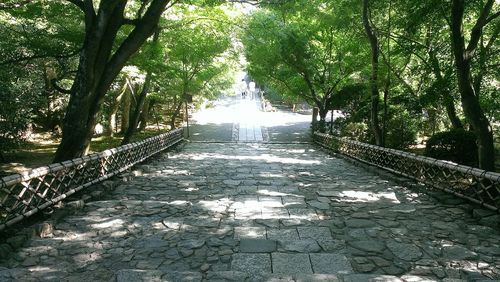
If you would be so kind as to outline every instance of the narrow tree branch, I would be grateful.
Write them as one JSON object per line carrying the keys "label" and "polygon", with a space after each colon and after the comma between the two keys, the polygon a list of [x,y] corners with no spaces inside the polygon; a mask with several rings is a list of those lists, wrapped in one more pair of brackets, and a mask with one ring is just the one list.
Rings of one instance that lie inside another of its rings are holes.
{"label": "narrow tree branch", "polygon": [[139,19],[133,19],[123,18],[122,23],[124,25],[130,25],[135,26],[139,23]]}
{"label": "narrow tree branch", "polygon": [[70,58],[75,56],[82,50],[80,49],[76,50],[72,52],[67,54],[58,55],[50,54],[41,54],[30,56],[25,56],[17,58],[4,61],[0,61],[0,66],[5,65],[7,65],[21,62],[25,61],[36,60],[34,59],[50,58],[61,59]]}
{"label": "narrow tree branch", "polygon": [[492,21],[500,16],[500,11],[497,11],[497,12],[488,17],[488,18],[485,23],[485,25],[489,24]]}
{"label": "narrow tree branch", "polygon": [[476,49],[482,34],[482,30],[484,26],[488,23],[488,16],[491,11],[494,1],[495,0],[488,0],[481,11],[481,12],[471,32],[470,39],[469,43],[466,49],[466,50],[468,54],[466,55],[470,58],[473,54],[473,53]]}
{"label": "narrow tree branch", "polygon": [[57,79],[53,79],[52,78],[51,83],[55,90],[56,90],[64,94],[71,94],[71,90],[65,89],[61,87],[58,85],[57,84]]}
{"label": "narrow tree branch", "polygon": [[83,1],[81,0],[65,0],[75,5],[83,11],[85,12],[85,5]]}
{"label": "narrow tree branch", "polygon": [[487,45],[484,48],[488,53],[489,51],[498,37],[500,33],[500,22],[498,22],[493,32],[493,33],[488,41]]}

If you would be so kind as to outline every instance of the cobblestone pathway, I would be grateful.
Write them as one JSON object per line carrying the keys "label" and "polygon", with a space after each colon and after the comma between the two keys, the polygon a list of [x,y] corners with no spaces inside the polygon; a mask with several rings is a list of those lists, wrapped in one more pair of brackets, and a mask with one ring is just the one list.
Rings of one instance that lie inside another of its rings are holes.
{"label": "cobblestone pathway", "polygon": [[307,144],[280,145],[266,144],[224,144],[190,143],[181,152],[169,156],[165,154],[136,168],[142,174],[117,187],[106,199],[87,203],[83,209],[57,223],[52,238],[32,239],[9,261],[0,265],[0,281],[62,280],[77,281],[359,281],[472,281],[500,279],[500,231],[479,224],[460,207],[438,203],[427,195],[419,194],[341,159],[331,157]]}

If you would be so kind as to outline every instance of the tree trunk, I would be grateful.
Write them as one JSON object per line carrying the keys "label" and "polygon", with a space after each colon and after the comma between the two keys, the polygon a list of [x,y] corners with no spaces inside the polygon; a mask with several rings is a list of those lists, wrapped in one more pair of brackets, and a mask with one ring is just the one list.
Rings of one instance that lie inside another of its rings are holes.
{"label": "tree trunk", "polygon": [[390,78],[388,77],[384,87],[383,94],[383,106],[382,127],[382,137],[381,144],[382,146],[386,146],[387,135],[388,111],[388,101],[390,93]]}
{"label": "tree trunk", "polygon": [[[136,100],[135,108],[131,117],[129,126],[127,130],[121,143],[122,146],[129,143],[131,138],[135,132],[137,128],[144,106],[146,98],[148,94],[151,83],[152,77],[152,71],[147,71],[144,83],[141,92]],[[157,27],[153,39],[153,43],[158,43],[159,37],[161,30]]]}
{"label": "tree trunk", "polygon": [[387,75],[384,87],[383,96],[383,106],[382,129],[382,138],[381,142],[382,146],[386,147],[387,134],[388,128],[387,130],[388,116],[388,102],[390,94],[391,80],[391,71],[392,67],[391,62],[391,50],[390,45],[391,31],[392,17],[391,19],[392,9],[392,2],[393,1],[389,0],[388,19],[388,31],[389,33],[387,37],[387,63],[389,68],[387,72]]}
{"label": "tree trunk", "polygon": [[451,123],[453,129],[463,129],[464,127],[461,120],[460,119],[457,114],[453,97],[452,96],[448,89],[444,89],[442,94],[444,101],[445,108],[447,113],[447,115]]}
{"label": "tree trunk", "polygon": [[471,72],[471,62],[477,49],[477,45],[482,34],[482,29],[487,23],[487,19],[494,1],[488,0],[483,8],[477,21],[472,30],[467,48],[466,48],[463,30],[463,21],[465,2],[464,0],[452,0],[451,34],[452,46],[455,62],[458,84],[464,113],[477,139],[479,167],[485,170],[494,171],[495,165],[495,154],[492,129],[490,124],[481,107],[479,99],[479,93],[474,89]]}
{"label": "tree trunk", "polygon": [[150,113],[151,107],[151,102],[150,98],[146,98],[146,100],[142,109],[140,117],[140,121],[138,130],[141,131],[142,131],[146,128]]}
{"label": "tree trunk", "polygon": [[319,131],[323,133],[327,132],[326,131],[326,118],[328,111],[328,110],[325,105],[322,105],[322,107],[319,107]]}
{"label": "tree trunk", "polygon": [[378,84],[379,52],[378,39],[370,23],[369,14],[369,0],[363,0],[363,22],[364,28],[370,43],[371,49],[371,55],[372,71],[370,83],[371,85],[371,126],[374,136],[376,145],[383,146],[382,134],[379,122],[379,101],[380,97],[379,93]]}
{"label": "tree trunk", "polygon": [[175,129],[175,122],[182,108],[183,103],[182,99],[181,99],[176,106],[170,122],[171,130]]}
{"label": "tree trunk", "polygon": [[107,127],[105,131],[105,134],[112,137],[114,134],[116,130],[115,125],[116,127],[116,115],[118,111],[121,102],[126,93],[127,90],[126,81],[120,92],[114,94],[117,96],[111,97],[110,106],[110,111],[107,118],[108,122]]}
{"label": "tree trunk", "polygon": [[126,92],[122,100],[122,107],[121,124],[121,128],[120,132],[125,135],[125,133],[129,127],[130,121],[130,112],[132,99],[131,99],[134,94],[130,92]]}
{"label": "tree trunk", "polygon": [[124,16],[127,0],[105,1],[100,1],[96,12],[93,1],[89,0],[82,1],[72,1],[85,13],[85,36],[75,80],[71,89],[71,95],[63,124],[63,133],[61,142],[55,154],[54,163],[85,155],[88,150],[99,110],[105,95],[114,80],[128,60],[152,34],[169,0],[152,0],[144,14],[134,23],[135,27],[115,50],[115,39],[122,25],[126,24]]}
{"label": "tree trunk", "polygon": [[[455,107],[454,99],[450,91],[450,78],[446,76],[443,76],[441,67],[436,53],[434,49],[429,46],[428,48],[429,62],[433,72],[436,77],[435,84],[439,86],[439,90],[449,119],[453,129],[463,129],[463,125],[460,119],[457,114]],[[428,34],[432,33],[429,29]]]}
{"label": "tree trunk", "polygon": [[141,112],[143,109],[145,100],[148,93],[151,82],[151,72],[148,72],[145,79],[142,90],[139,95],[135,104],[135,108],[132,114],[129,125],[126,131],[123,139],[120,145],[124,145],[129,143],[131,138],[135,132],[137,128],[139,121]]}

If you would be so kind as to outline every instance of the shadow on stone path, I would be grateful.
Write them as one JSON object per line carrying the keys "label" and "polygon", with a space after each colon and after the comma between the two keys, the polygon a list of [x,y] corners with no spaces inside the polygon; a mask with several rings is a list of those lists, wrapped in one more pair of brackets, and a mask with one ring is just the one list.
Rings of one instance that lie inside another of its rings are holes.
{"label": "shadow on stone path", "polygon": [[106,200],[91,202],[76,214],[65,218],[55,226],[53,238],[32,239],[8,261],[0,264],[0,281],[273,281],[472,281],[500,279],[500,231],[479,224],[460,207],[438,203],[428,196],[414,192],[341,159],[332,157],[308,144],[238,144],[190,143],[181,152],[173,155],[164,154],[146,164],[136,167],[138,176],[116,188]]}

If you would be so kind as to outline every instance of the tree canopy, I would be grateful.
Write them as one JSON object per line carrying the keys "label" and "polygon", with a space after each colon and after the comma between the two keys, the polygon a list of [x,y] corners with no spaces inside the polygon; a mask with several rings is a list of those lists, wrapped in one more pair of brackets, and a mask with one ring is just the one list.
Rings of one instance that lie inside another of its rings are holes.
{"label": "tree canopy", "polygon": [[[135,132],[153,124],[174,129],[183,117],[182,104],[193,97],[195,104],[227,92],[234,80],[234,73],[243,68],[268,93],[274,93],[290,103],[302,102],[319,109],[320,121],[316,129],[387,147],[405,149],[442,131],[463,130],[473,132],[478,148],[478,167],[494,171],[495,142],[499,137],[500,46],[498,42],[500,31],[500,3],[494,0],[452,0],[448,1],[372,0],[215,1],[127,0],[109,1],[75,0],[56,1],[48,0],[27,1],[7,0],[0,4],[0,128],[0,144],[3,151],[15,148],[33,131],[50,131],[60,134],[62,139],[53,161],[60,161],[87,154],[97,124],[103,125],[105,134],[122,133],[126,144]],[[342,114],[335,120],[328,120],[328,113],[334,110]],[[240,64],[242,54],[247,61]],[[240,3],[249,4],[244,10]]]}

